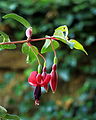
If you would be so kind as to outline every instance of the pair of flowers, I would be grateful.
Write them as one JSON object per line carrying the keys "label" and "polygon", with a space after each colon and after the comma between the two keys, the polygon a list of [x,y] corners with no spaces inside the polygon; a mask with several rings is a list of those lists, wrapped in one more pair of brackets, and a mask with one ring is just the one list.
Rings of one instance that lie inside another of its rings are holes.
{"label": "pair of flowers", "polygon": [[46,91],[48,90],[48,85],[50,82],[50,86],[53,93],[55,92],[57,87],[58,77],[56,70],[57,67],[56,64],[53,64],[51,73],[49,74],[46,73],[46,67],[43,67],[42,73],[40,73],[36,71],[31,72],[30,77],[29,75],[28,81],[31,86],[35,86],[34,94],[35,100],[35,105],[39,105],[39,102],[41,94],[41,87],[43,87],[47,90]]}

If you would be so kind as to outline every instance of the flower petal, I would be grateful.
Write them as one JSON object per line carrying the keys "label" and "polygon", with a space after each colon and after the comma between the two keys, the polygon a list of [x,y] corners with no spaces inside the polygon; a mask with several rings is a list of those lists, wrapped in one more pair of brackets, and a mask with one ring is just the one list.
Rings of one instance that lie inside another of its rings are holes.
{"label": "flower petal", "polygon": [[38,71],[35,71],[31,72],[31,73],[28,79],[28,83],[33,86],[37,86],[36,77],[38,73],[36,72]]}
{"label": "flower petal", "polygon": [[49,74],[47,74],[44,80],[40,85],[42,86],[40,87],[43,87],[48,84],[51,78],[51,75]]}
{"label": "flower petal", "polygon": [[39,102],[41,94],[41,87],[39,86],[38,85],[35,89],[34,93],[35,101],[35,105],[39,105]]}
{"label": "flower petal", "polygon": [[36,79],[37,84],[40,85],[40,84],[42,80],[42,75],[41,74],[37,74]]}
{"label": "flower petal", "polygon": [[49,88],[48,84],[43,86],[45,87],[44,88],[46,91],[47,92]]}

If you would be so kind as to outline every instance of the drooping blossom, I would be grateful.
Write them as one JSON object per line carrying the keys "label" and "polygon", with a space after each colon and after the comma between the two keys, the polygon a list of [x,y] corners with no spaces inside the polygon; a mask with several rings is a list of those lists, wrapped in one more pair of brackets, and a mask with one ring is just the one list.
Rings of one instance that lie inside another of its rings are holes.
{"label": "drooping blossom", "polygon": [[55,93],[57,87],[58,79],[57,70],[56,72],[57,67],[56,64],[53,64],[51,74],[50,72],[51,77],[50,82],[50,86],[53,93]]}
{"label": "drooping blossom", "polygon": [[33,71],[32,73],[31,71],[30,77],[29,75],[28,81],[31,86],[35,86],[36,87],[34,93],[35,101],[35,105],[39,105],[39,101],[41,94],[41,87],[42,87],[46,86],[49,82],[51,78],[51,75],[50,74],[46,74],[45,78],[41,75],[43,74],[38,73],[37,71]]}

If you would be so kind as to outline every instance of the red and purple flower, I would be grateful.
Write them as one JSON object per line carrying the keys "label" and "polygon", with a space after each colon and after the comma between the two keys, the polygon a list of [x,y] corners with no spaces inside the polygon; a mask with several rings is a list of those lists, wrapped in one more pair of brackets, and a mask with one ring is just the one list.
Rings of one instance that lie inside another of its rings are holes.
{"label": "red and purple flower", "polygon": [[[41,94],[41,87],[43,87],[47,86],[51,78],[51,75],[46,73],[47,74],[43,73],[41,74],[36,71],[32,71],[34,72],[31,72],[30,77],[29,75],[28,81],[31,86],[35,86],[36,87],[34,93],[35,101],[35,105],[39,105],[39,101]],[[44,71],[43,70],[43,72],[44,72]],[[44,74],[45,74],[45,75],[44,76]]]}
{"label": "red and purple flower", "polygon": [[53,64],[51,73],[49,74],[46,73],[46,67],[43,67],[42,73],[35,71],[31,72],[30,77],[29,75],[28,81],[31,86],[35,86],[34,95],[35,101],[35,105],[39,105],[39,102],[41,94],[41,87],[44,87],[47,92],[48,88],[48,83],[50,83],[50,86],[53,93],[56,91],[58,81],[58,77],[56,69],[57,69],[57,65],[55,64]]}

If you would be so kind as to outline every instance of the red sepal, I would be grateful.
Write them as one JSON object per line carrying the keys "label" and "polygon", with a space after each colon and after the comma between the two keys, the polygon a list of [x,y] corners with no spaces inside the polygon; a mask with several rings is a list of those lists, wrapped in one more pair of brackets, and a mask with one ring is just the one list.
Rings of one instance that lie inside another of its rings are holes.
{"label": "red sepal", "polygon": [[52,70],[51,75],[50,86],[53,93],[55,93],[57,86],[58,80],[58,76],[56,71]]}
{"label": "red sepal", "polygon": [[31,73],[28,79],[28,83],[32,86],[37,86],[36,77],[38,73],[36,72],[38,71],[35,71],[31,72]]}

